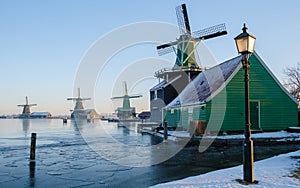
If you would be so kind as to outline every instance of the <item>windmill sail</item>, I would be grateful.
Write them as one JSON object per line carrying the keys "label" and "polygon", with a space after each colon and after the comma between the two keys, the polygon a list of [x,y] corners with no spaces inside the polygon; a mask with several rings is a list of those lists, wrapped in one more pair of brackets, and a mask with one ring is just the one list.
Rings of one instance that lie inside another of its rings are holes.
{"label": "windmill sail", "polygon": [[194,36],[199,40],[204,40],[216,37],[223,35],[226,35],[227,33],[225,23],[217,25],[211,27],[194,32],[193,33]]}
{"label": "windmill sail", "polygon": [[164,55],[169,53],[173,51],[176,55],[176,59],[174,67],[175,69],[179,67],[184,68],[200,68],[196,61],[196,59],[194,54],[196,49],[197,44],[202,40],[210,39],[216,37],[227,34],[226,28],[224,23],[194,32],[192,37],[191,30],[187,10],[186,5],[182,4],[176,8],[176,13],[178,25],[180,33],[180,38],[175,41],[157,46],[158,55]]}
{"label": "windmill sail", "polygon": [[176,11],[177,21],[179,28],[180,33],[182,34],[189,33],[190,35],[190,26],[187,13],[186,6],[187,5],[183,4],[175,8]]}

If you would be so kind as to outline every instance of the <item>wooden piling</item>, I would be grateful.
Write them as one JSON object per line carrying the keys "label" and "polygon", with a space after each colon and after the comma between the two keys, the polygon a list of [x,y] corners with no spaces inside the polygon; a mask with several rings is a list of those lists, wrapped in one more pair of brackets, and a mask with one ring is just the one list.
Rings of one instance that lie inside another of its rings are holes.
{"label": "wooden piling", "polygon": [[34,178],[35,174],[35,165],[36,165],[35,161],[30,161],[29,165],[30,173],[30,178]]}
{"label": "wooden piling", "polygon": [[164,121],[164,139],[167,140],[168,138],[168,122],[166,121]]}
{"label": "wooden piling", "polygon": [[36,144],[36,133],[32,133],[31,136],[31,145],[30,156],[30,160],[35,160],[35,156]]}

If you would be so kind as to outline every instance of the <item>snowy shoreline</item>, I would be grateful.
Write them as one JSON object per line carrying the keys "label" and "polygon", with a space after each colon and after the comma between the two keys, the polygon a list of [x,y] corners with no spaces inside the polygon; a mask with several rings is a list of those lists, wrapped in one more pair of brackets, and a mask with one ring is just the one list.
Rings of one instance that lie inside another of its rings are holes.
{"label": "snowy shoreline", "polygon": [[[254,166],[255,174],[254,173],[255,178],[258,182],[258,184],[250,185],[242,185],[235,180],[242,179],[243,173],[243,166],[241,165],[235,167],[219,170],[196,176],[189,177],[184,179],[161,184],[153,186],[157,188],[166,187],[253,187],[257,188],[264,187],[271,187],[288,188],[299,187],[300,183],[299,175],[300,161],[300,150],[286,154],[282,154],[274,157],[259,161],[255,162]],[[298,174],[295,174],[297,170]]]}
{"label": "snowy shoreline", "polygon": [[[280,131],[276,131],[274,132],[266,132],[251,134],[252,139],[258,141],[269,141],[284,142],[288,142],[290,141],[295,142],[299,142],[300,140],[300,133],[294,132]],[[241,134],[226,135],[216,136],[205,135],[207,136],[198,136],[191,138],[188,131],[168,131],[168,139],[170,140],[177,141],[181,139],[190,139],[199,140],[204,138],[205,139],[213,139],[221,141],[224,140],[231,140],[236,141],[240,140],[241,142],[244,138],[244,136],[241,132]],[[144,134],[145,133],[150,134],[162,137],[164,137],[164,133],[163,130],[161,130],[157,132],[152,130],[152,127],[143,127]]]}

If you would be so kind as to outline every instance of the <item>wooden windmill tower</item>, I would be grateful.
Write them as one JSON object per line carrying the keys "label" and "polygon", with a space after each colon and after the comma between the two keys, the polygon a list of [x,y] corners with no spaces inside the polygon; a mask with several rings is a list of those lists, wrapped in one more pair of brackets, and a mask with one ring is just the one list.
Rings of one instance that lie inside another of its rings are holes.
{"label": "wooden windmill tower", "polygon": [[136,116],[136,114],[135,107],[131,107],[130,104],[130,99],[133,98],[138,98],[143,96],[141,95],[128,95],[127,84],[124,80],[123,84],[124,90],[124,95],[122,96],[114,97],[110,98],[113,100],[118,99],[123,99],[123,106],[117,108],[117,115],[121,121],[131,120],[135,118]]}
{"label": "wooden windmill tower", "polygon": [[162,117],[161,116],[161,109],[175,99],[188,84],[192,80],[202,71],[202,68],[197,64],[195,56],[196,47],[201,41],[227,34],[225,24],[221,24],[197,31],[192,33],[187,12],[186,5],[182,4],[176,8],[177,21],[178,23],[180,34],[179,38],[172,42],[164,44],[157,46],[158,55],[162,55],[173,52],[176,54],[176,58],[175,63],[172,69],[164,69],[160,70],[155,73],[155,77],[159,78],[162,82],[150,89],[150,94],[151,120],[153,121],[160,122]]}
{"label": "wooden windmill tower", "polygon": [[30,118],[31,110],[30,112],[30,107],[33,106],[37,106],[37,104],[29,104],[27,95],[26,97],[26,103],[22,105],[16,105],[19,107],[23,107],[23,109],[22,114],[18,117],[21,118]]}
{"label": "wooden windmill tower", "polygon": [[78,88],[78,97],[76,98],[67,98],[67,100],[77,101],[76,102],[76,103],[73,111],[71,115],[71,118],[74,118],[80,116],[80,114],[84,111],[83,102],[85,100],[91,100],[91,98],[81,98],[80,95],[80,88]]}

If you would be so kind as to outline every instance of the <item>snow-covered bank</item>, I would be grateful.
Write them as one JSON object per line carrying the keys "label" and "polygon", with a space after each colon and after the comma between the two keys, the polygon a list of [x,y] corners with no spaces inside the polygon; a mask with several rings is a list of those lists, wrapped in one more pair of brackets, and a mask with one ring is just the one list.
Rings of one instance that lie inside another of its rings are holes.
{"label": "snow-covered bank", "polygon": [[255,185],[242,185],[235,180],[242,179],[243,175],[243,166],[241,165],[236,167],[215,171],[200,175],[187,178],[180,180],[154,186],[152,187],[190,187],[188,188],[195,187],[256,187],[254,188],[267,187],[292,188],[300,186],[299,174],[298,173],[298,178],[295,177],[295,172],[297,169],[299,173],[300,164],[300,149],[298,151],[280,155],[267,159],[261,161],[255,162],[254,168],[255,172],[255,178],[259,183]]}
{"label": "snow-covered bank", "polygon": [[[278,131],[274,132],[267,132],[251,134],[251,136],[253,140],[258,139],[275,139],[278,141],[284,142],[285,141],[300,141],[300,133],[296,133],[296,132],[293,133],[285,131]],[[190,138],[189,132],[185,131],[168,131],[168,139],[176,141],[179,138]],[[206,135],[205,138],[217,139],[222,140],[233,140],[244,139],[244,135],[241,133],[242,134],[228,135],[214,136]],[[162,137],[163,137],[163,130],[159,130],[161,131],[157,132],[161,134],[156,134],[156,131],[155,134]],[[150,131],[152,129],[147,127],[148,128],[143,128]],[[199,137],[193,137],[196,138],[201,138],[199,139],[203,138],[201,136]]]}

